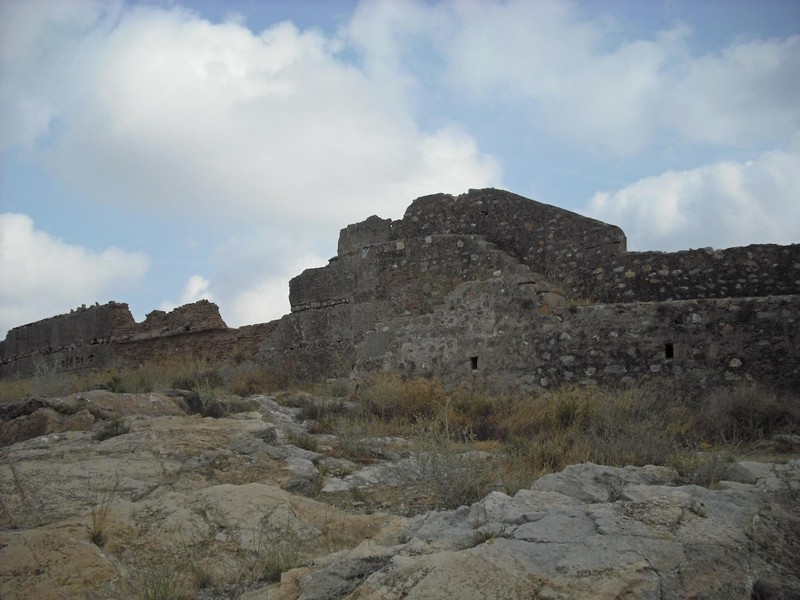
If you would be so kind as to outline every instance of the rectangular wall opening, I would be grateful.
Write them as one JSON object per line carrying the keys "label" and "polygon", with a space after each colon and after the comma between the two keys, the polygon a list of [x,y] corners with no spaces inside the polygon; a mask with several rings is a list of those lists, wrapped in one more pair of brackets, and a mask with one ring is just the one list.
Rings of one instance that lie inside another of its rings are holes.
{"label": "rectangular wall opening", "polygon": [[471,358],[470,356],[470,361],[471,369],[473,370],[477,370],[478,368],[478,356],[472,356]]}
{"label": "rectangular wall opening", "polygon": [[664,353],[665,359],[673,359],[674,357],[674,347],[672,342],[667,342],[664,346]]}

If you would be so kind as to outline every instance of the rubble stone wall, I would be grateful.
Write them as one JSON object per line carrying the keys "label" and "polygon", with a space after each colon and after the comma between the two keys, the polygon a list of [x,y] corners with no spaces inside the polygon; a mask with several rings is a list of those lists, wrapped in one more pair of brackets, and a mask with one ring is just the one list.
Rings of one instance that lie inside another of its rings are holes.
{"label": "rubble stone wall", "polygon": [[228,328],[222,319],[217,306],[205,300],[182,306],[170,312],[156,311],[150,312],[142,323],[135,323],[127,304],[117,302],[80,308],[71,312],[12,329],[0,345],[0,377],[33,375],[43,368],[66,371],[105,367],[116,363],[134,365],[156,360],[184,360],[196,358],[215,360],[227,359],[234,351],[254,356],[258,348],[274,329],[274,322],[240,329]]}
{"label": "rubble stone wall", "polygon": [[677,252],[626,252],[626,237],[619,228],[503,191],[478,189],[457,197],[441,194],[416,199],[399,222],[374,217],[341,230],[338,255],[326,267],[307,271],[290,282],[292,313],[279,328],[284,333],[267,341],[260,354],[266,362],[315,365],[313,376],[363,376],[380,369],[412,374],[434,374],[457,382],[467,375],[497,384],[521,385],[532,388],[574,381],[609,383],[664,376],[689,376],[708,383],[756,379],[782,388],[798,383],[797,321],[800,292],[800,245],[759,245],[721,250],[702,249]]}
{"label": "rubble stone wall", "polygon": [[602,302],[619,302],[714,298],[790,295],[800,293],[800,244],[785,245],[754,245],[717,250],[708,248],[675,252],[636,252],[600,257],[592,263],[573,263],[565,265],[561,273],[561,282],[576,295]]}
{"label": "rubble stone wall", "polygon": [[620,228],[500,190],[484,189],[457,196],[441,194],[417,198],[399,221],[373,216],[341,230],[337,255],[325,267],[306,270],[290,282],[291,313],[272,323],[232,330],[223,322],[216,305],[203,300],[168,312],[152,311],[142,323],[135,323],[126,304],[115,303],[81,309],[12,330],[0,347],[0,375],[32,373],[43,357],[64,370],[97,367],[116,361],[137,364],[152,360],[196,358],[222,359],[241,354],[255,356],[277,371],[300,378],[361,377],[378,370],[438,376],[458,382],[470,377],[495,385],[535,388],[570,382],[624,383],[636,379],[678,376],[712,384],[749,379],[778,387],[800,387],[798,321],[800,306],[800,244],[661,252],[626,252],[626,237]]}
{"label": "rubble stone wall", "polygon": [[416,199],[407,210],[402,220],[391,224],[394,239],[405,239],[438,234],[479,234],[529,267],[532,271],[547,274],[574,260],[594,261],[601,257],[618,255],[626,251],[626,237],[620,228],[559,208],[534,201],[502,190],[473,190],[459,197],[441,194]]}
{"label": "rubble stone wall", "polygon": [[472,379],[497,386],[531,390],[568,383],[597,383],[613,385],[663,377],[680,377],[707,386],[738,381],[758,381],[776,388],[796,390],[800,385],[800,296],[714,299],[586,305],[573,305],[546,282],[526,283],[499,278],[488,281],[467,283],[455,290],[435,312],[401,321],[382,323],[359,345],[356,369],[361,377],[371,372],[388,370],[411,375],[435,375],[457,383]]}

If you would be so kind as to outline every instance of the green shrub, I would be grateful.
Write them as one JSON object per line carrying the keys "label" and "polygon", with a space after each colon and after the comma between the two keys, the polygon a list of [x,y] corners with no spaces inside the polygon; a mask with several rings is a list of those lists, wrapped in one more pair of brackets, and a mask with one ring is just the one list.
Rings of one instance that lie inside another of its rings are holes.
{"label": "green shrub", "polygon": [[97,441],[101,441],[129,433],[130,431],[130,425],[121,415],[117,414],[110,419],[104,422],[102,426],[94,432],[93,439]]}

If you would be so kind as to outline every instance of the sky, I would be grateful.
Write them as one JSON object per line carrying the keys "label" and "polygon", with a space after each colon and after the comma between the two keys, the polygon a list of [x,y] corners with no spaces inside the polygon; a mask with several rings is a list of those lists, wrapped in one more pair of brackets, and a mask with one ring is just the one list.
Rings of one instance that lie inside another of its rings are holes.
{"label": "sky", "polygon": [[471,0],[455,1],[407,0],[0,0],[0,339],[11,328],[97,302],[126,301],[138,322],[154,309],[166,310],[204,298],[217,303],[228,326],[267,322],[289,312],[288,281],[306,268],[323,266],[335,255],[339,229],[375,214],[398,220],[415,197],[440,192],[459,194],[471,188],[496,187],[623,227],[631,251],[800,243],[800,3],[795,0]]}

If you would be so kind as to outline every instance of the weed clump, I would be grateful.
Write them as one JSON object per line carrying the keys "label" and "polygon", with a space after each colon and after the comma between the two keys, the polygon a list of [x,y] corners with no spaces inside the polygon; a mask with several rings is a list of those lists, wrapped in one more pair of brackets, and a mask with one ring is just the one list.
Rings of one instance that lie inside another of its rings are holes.
{"label": "weed clump", "polygon": [[106,536],[107,524],[111,509],[112,504],[116,496],[119,486],[119,477],[115,477],[111,486],[101,490],[97,501],[92,507],[90,513],[90,524],[88,529],[90,540],[96,545],[100,547],[104,546],[106,541]]}
{"label": "weed clump", "polygon": [[120,414],[116,414],[110,419],[104,422],[102,426],[94,432],[93,439],[97,441],[103,441],[115,437],[126,434],[130,432],[130,425]]}
{"label": "weed clump", "polygon": [[488,491],[489,483],[488,471],[485,457],[471,446],[474,439],[467,431],[463,433],[460,440],[453,440],[449,433],[434,425],[421,429],[418,435],[419,448],[416,457],[420,478],[438,499],[441,507],[451,509],[464,505],[469,505],[481,499]]}

